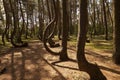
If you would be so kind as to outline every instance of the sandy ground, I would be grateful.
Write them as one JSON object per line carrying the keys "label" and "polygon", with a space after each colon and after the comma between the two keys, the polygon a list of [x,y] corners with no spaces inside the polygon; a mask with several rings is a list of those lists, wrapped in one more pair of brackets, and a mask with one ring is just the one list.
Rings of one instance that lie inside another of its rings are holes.
{"label": "sandy ground", "polygon": [[[29,45],[29,47],[23,48],[12,48],[6,53],[5,53],[2,55],[0,57],[2,61],[2,63],[0,66],[6,66],[6,70],[7,69],[5,73],[0,75],[0,80],[89,80],[89,76],[87,73],[80,71],[79,71],[76,59],[76,51],[75,47],[69,47],[68,52],[69,57],[75,60],[76,61],[69,61],[61,62],[59,61],[59,57],[57,56],[50,55],[44,48],[42,44],[38,41],[34,41],[36,42],[31,42]],[[111,59],[112,54],[108,52],[98,51],[92,51],[91,49],[87,49],[86,52],[86,56],[89,62],[95,63],[99,65],[100,68],[103,73],[107,78],[107,80],[120,80],[120,66],[115,65],[112,61],[112,57]],[[58,51],[59,49],[54,48],[53,50]]]}

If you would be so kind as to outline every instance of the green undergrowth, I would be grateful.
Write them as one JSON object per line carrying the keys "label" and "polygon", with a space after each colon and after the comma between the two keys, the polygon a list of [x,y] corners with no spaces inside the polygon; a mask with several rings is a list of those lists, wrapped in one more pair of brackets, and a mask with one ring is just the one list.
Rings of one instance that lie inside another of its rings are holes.
{"label": "green undergrowth", "polygon": [[105,51],[109,51],[109,52],[113,51],[113,42],[112,41],[100,40],[94,40],[89,43],[86,43],[86,49],[99,50]]}
{"label": "green undergrowth", "polygon": [[4,46],[0,40],[0,54],[6,53],[12,46],[9,42],[6,42],[6,44]]}
{"label": "green undergrowth", "polygon": [[[1,35],[0,37],[0,54],[6,53],[11,47],[13,47],[11,43],[6,41],[4,46],[2,42]],[[22,38],[23,42],[29,42],[27,43],[32,42],[33,42],[39,39],[33,38],[35,39],[31,38],[27,38],[29,39],[23,39]]]}
{"label": "green undergrowth", "polygon": [[[113,41],[112,40],[108,40],[108,41],[103,39],[102,37],[102,39],[98,38],[94,38],[96,39],[90,40],[90,43],[87,43],[86,41],[86,46],[85,47],[86,49],[97,50],[105,51],[112,52],[113,50]],[[77,38],[73,37],[72,38],[71,36],[70,41],[68,41],[68,46],[71,47],[76,47],[77,43]]]}
{"label": "green undergrowth", "polygon": [[[94,39],[93,39],[89,42],[91,43],[87,43],[86,41],[86,44],[85,48],[91,50],[96,50],[107,51],[111,51],[109,52],[113,51],[113,42],[114,41],[110,40],[107,41],[102,38],[100,39],[101,38],[96,38]],[[70,36],[68,40],[68,47],[72,47],[76,48],[77,42],[77,37],[75,36]],[[12,46],[10,42],[6,42],[6,44],[7,45],[3,46],[1,39],[0,42],[0,54],[6,51],[7,51],[7,48],[8,50],[11,46],[12,48]],[[22,41],[30,43],[29,42],[39,41],[39,39],[34,38],[36,39],[28,38],[30,39],[25,39]],[[57,36],[55,39],[57,40]]]}

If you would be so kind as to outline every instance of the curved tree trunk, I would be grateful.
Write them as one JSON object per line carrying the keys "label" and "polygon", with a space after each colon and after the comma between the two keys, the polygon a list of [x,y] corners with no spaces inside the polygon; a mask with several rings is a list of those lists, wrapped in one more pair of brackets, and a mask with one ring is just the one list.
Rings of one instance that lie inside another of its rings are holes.
{"label": "curved tree trunk", "polygon": [[[18,16],[17,12],[18,14],[17,10],[17,6],[18,2],[14,0],[14,4],[13,2],[14,5],[12,5],[12,2],[13,1],[9,0],[10,5],[12,14],[13,16],[13,25],[14,23],[13,27],[14,26],[13,30],[11,34],[11,44],[15,47],[23,47],[28,46],[28,43],[23,43],[21,40],[21,38],[22,37],[18,37],[19,36],[15,34],[18,34],[19,30],[18,29],[19,20],[18,22]],[[17,40],[16,42],[15,39],[15,37],[17,37],[16,40]],[[18,42],[18,44],[15,43]],[[18,40],[20,40],[19,42]]]}
{"label": "curved tree trunk", "polygon": [[68,35],[68,26],[67,19],[68,21],[68,17],[67,13],[68,15],[67,10],[67,4],[68,0],[63,0],[63,4],[62,2],[63,8],[63,26],[62,30],[63,28],[62,35],[62,50],[61,51],[57,53],[58,52],[54,52],[49,48],[48,47],[46,43],[47,43],[47,42],[51,37],[53,33],[53,32],[50,34],[48,38],[46,38],[48,30],[50,29],[48,28],[54,28],[50,25],[54,25],[53,24],[55,21],[57,24],[58,15],[55,5],[55,1],[53,0],[54,2],[55,15],[51,22],[48,24],[45,30],[44,35],[44,41],[43,39],[44,45],[47,51],[54,55],[60,55],[60,60],[64,61],[67,60],[68,60],[67,49],[67,41],[68,37],[67,39]]}
{"label": "curved tree trunk", "polygon": [[85,0],[80,0],[80,23],[79,21],[80,25],[78,37],[77,53],[77,57],[79,69],[86,72],[90,75],[90,80],[106,80],[105,76],[104,76],[100,70],[97,65],[92,64],[87,61],[85,57],[85,44],[87,31],[88,23],[88,18],[87,3],[89,1]]}
{"label": "curved tree trunk", "polygon": [[[58,52],[55,52],[50,49],[47,44],[47,41],[49,43],[51,47],[58,47],[59,45],[60,44],[55,44],[55,43],[52,39],[52,37],[54,33],[55,27],[57,26],[51,26],[55,24],[54,23],[56,24],[57,22],[57,18],[58,20],[57,16],[58,18],[57,14],[55,2],[55,0],[53,0],[54,9],[55,13],[55,15],[51,21],[49,23],[46,28],[44,32],[43,39],[44,46],[48,52],[49,52],[53,55],[60,55],[58,54],[62,51]],[[51,28],[53,29],[49,35],[48,34],[48,33]],[[50,14],[49,13],[49,18],[51,18]],[[48,2],[47,1],[47,3],[48,3]]]}
{"label": "curved tree trunk", "polygon": [[[10,4],[9,6],[8,1],[4,0],[3,1],[3,3],[6,17],[6,27],[2,35],[2,41],[5,46],[5,35],[8,41],[9,41],[9,29],[11,21],[11,17],[10,12],[11,14],[10,9]],[[8,34],[7,35],[7,33],[8,33]]]}

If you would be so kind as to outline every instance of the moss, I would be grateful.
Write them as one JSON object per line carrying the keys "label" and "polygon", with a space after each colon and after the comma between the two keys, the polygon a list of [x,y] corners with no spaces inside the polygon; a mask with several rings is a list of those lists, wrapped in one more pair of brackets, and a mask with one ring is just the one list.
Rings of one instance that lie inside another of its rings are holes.
{"label": "moss", "polygon": [[90,43],[87,43],[86,46],[86,48],[92,48],[93,50],[97,49],[107,51],[112,51],[113,49],[113,42],[111,41],[99,40],[95,40]]}
{"label": "moss", "polygon": [[[91,43],[86,43],[86,49],[98,50],[107,51],[113,51],[113,41],[111,40],[107,41],[102,38],[100,40],[100,37],[97,38],[97,37],[92,41],[89,42]],[[68,41],[68,46],[72,47],[76,47],[77,42],[77,38],[75,36],[71,36],[70,39],[70,41]]]}

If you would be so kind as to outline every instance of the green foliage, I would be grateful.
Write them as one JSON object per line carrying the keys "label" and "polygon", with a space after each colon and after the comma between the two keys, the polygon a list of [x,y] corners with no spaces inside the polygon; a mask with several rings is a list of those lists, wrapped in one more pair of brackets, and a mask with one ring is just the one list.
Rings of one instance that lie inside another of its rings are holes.
{"label": "green foliage", "polygon": [[88,46],[98,49],[105,50],[105,49],[109,50],[113,49],[112,45],[112,41],[99,40],[95,40],[90,43],[87,43],[86,46]]}
{"label": "green foliage", "polygon": [[[112,51],[113,49],[113,41],[111,40],[108,41],[104,40],[104,36],[95,36],[97,37],[93,37],[95,38],[89,42],[91,43],[86,43],[86,49],[90,49],[88,48],[95,50],[109,51]],[[71,47],[76,47],[77,41],[77,37],[73,36],[71,36],[70,39],[70,41],[68,41],[68,45]]]}
{"label": "green foliage", "polygon": [[4,30],[0,28],[0,35],[2,35],[3,31]]}
{"label": "green foliage", "polygon": [[7,41],[5,46],[4,46],[1,39],[1,35],[0,37],[0,54],[5,53],[12,45],[8,42]]}
{"label": "green foliage", "polygon": [[74,35],[77,36],[78,32],[78,24],[74,25],[73,24],[70,28],[70,35]]}
{"label": "green foliage", "polygon": [[102,39],[99,38],[97,38],[92,41],[90,42],[92,43],[86,43],[86,49],[96,50],[103,51],[112,52],[113,50],[113,41],[111,40],[107,41],[101,38]]}

